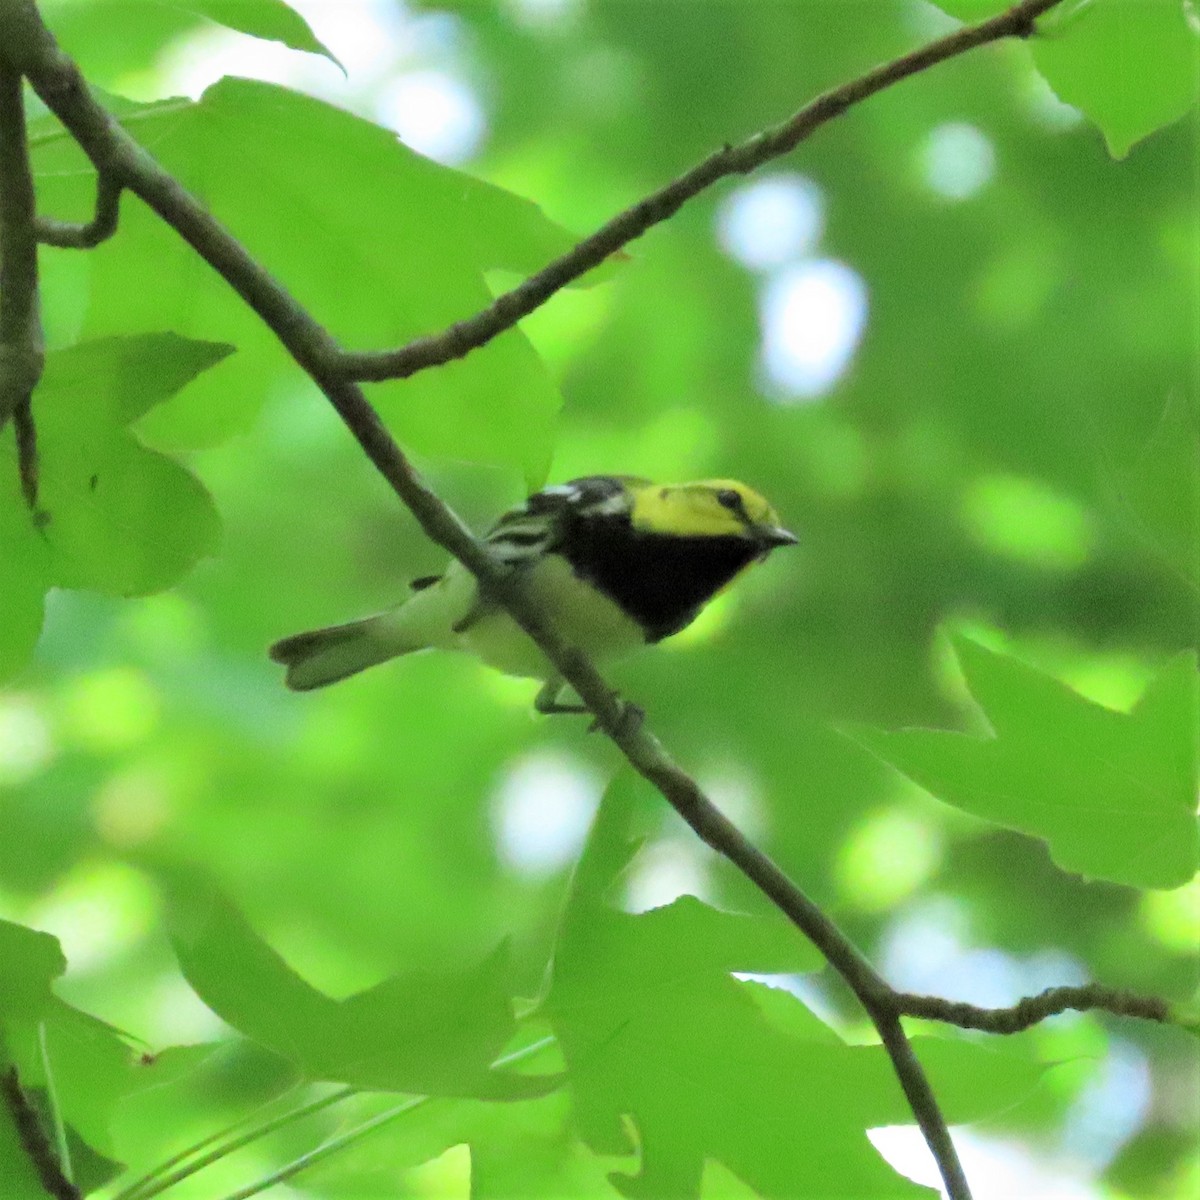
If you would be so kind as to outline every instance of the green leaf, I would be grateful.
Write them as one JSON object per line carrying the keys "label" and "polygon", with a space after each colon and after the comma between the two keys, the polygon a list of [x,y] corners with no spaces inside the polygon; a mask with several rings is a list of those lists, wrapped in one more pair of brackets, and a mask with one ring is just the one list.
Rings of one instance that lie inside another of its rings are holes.
{"label": "green leaf", "polygon": [[546,1083],[488,1069],[515,1030],[508,984],[507,952],[503,947],[474,968],[403,973],[339,1002],[302,980],[273,949],[257,936],[234,906],[210,890],[193,882],[173,888],[174,946],[183,973],[202,1000],[235,1029],[297,1064],[309,1079],[342,1082],[365,1088],[427,1094],[508,1098],[544,1092]]}
{"label": "green leaf", "polygon": [[1153,433],[1131,461],[1114,473],[1122,513],[1137,538],[1193,589],[1200,592],[1200,410],[1195,399],[1190,399],[1181,392],[1171,396]]}
{"label": "green leaf", "polygon": [[15,448],[10,437],[0,443],[0,544],[5,548],[0,560],[0,593],[4,598],[3,610],[0,614],[0,681],[7,679],[24,666],[34,650],[42,628],[44,595],[50,584],[50,553],[21,494]]}
{"label": "green leaf", "polygon": [[[83,1196],[87,1196],[103,1187],[123,1172],[123,1165],[97,1150],[80,1136],[76,1129],[68,1123],[64,1127],[72,1182]],[[12,1126],[8,1110],[0,1110],[0,1179],[5,1185],[3,1193],[5,1200],[20,1200],[27,1196],[34,1200],[45,1200],[47,1193],[39,1184],[36,1191],[26,1191],[23,1169],[16,1163],[16,1152],[20,1154],[30,1166],[27,1151],[10,1144],[7,1135]],[[22,1088],[53,1148],[54,1121],[49,1095],[42,1086],[30,1086],[22,1073]]]}
{"label": "green leaf", "polygon": [[1182,117],[1200,96],[1200,74],[1197,70],[1200,32],[1185,10],[1184,0],[1088,0],[1051,12],[1040,24],[1032,46],[1035,64],[1059,98],[1083,111],[1101,130],[1114,158],[1123,158],[1135,142]]}
{"label": "green leaf", "polygon": [[7,1106],[0,1106],[0,1177],[4,1182],[4,1200],[46,1200],[46,1195],[34,1166],[23,1146]]}
{"label": "green leaf", "polygon": [[[125,127],[209,207],[258,260],[350,348],[388,348],[474,314],[492,301],[485,274],[495,269],[533,272],[575,241],[527,200],[424,158],[402,145],[391,132],[322,102],[271,85],[229,78],[212,87],[198,104],[157,106],[124,114]],[[123,209],[121,237],[88,256],[92,272],[87,330],[91,335],[171,328],[191,336],[237,343],[238,356],[189,388],[184,402],[161,409],[144,426],[159,445],[206,446],[249,427],[270,392],[311,386],[254,314],[169,227],[138,205]],[[530,486],[543,482],[554,442],[560,395],[524,334],[515,328],[461,361],[403,380],[373,386],[369,394],[405,447],[420,453],[518,468]],[[75,149],[47,139],[34,156],[47,209],[62,213],[87,212],[92,182]]]}
{"label": "green leaf", "polygon": [[[719,933],[728,918],[690,898],[637,916],[615,911],[603,902],[602,894],[628,859],[628,801],[622,790],[609,789],[582,859],[562,926],[546,1008],[568,1065],[581,1135],[597,1154],[629,1154],[635,1150],[624,1119],[633,1120],[640,1157],[639,1174],[613,1176],[613,1183],[628,1197],[697,1197],[705,1159],[717,1159],[763,1196],[912,1197],[927,1193],[890,1170],[870,1149],[865,1129],[893,1115],[904,1102],[881,1047],[846,1047],[791,998],[770,997],[767,1004],[795,1004],[802,1018],[795,1022],[764,1013],[757,1001],[763,986],[735,981],[730,971],[760,969],[764,962],[753,938],[738,945]],[[811,964],[810,953],[794,933],[797,969]],[[819,1127],[819,1143],[806,1134]],[[771,955],[773,970],[786,967]]]}
{"label": "green leaf", "polygon": [[49,517],[43,532],[50,551],[49,573],[60,586],[92,589],[126,597],[162,590],[179,580],[200,558],[215,551],[220,523],[206,490],[188,471],[163,455],[145,449],[127,426],[233,350],[226,345],[190,341],[169,333],[128,338],[103,339],[51,353],[33,405],[39,434],[40,506]]}
{"label": "green leaf", "polygon": [[341,65],[328,48],[316,38],[306,20],[282,0],[185,0],[181,3],[175,3],[171,0],[152,0],[157,4],[170,8],[178,8],[197,13],[229,28],[261,39],[280,42],[293,49],[324,55],[336,64]]}
{"label": "green leaf", "polygon": [[0,1021],[37,1022],[53,1000],[51,985],[66,969],[66,961],[56,937],[11,922],[0,920]]}
{"label": "green leaf", "polygon": [[22,492],[15,439],[10,427],[0,430],[0,545],[4,548],[0,558],[0,594],[4,601],[0,614],[0,681],[5,681],[26,665],[41,634],[45,594],[52,582],[50,549],[38,526],[38,518],[29,510]]}
{"label": "green leaf", "polygon": [[[39,1115],[43,1130],[53,1130],[56,1120],[50,1097],[54,1095],[58,1117],[65,1127],[75,1183],[86,1196],[119,1174],[122,1166],[108,1157],[111,1114],[127,1085],[131,1054],[114,1029],[59,1000],[51,991],[53,981],[65,971],[66,962],[56,937],[0,920],[0,1069],[16,1066],[24,1093]],[[0,1104],[0,1177],[5,1183],[4,1197],[34,1195],[25,1187],[26,1173],[17,1158],[28,1160],[15,1135],[7,1108]]]}
{"label": "green leaf", "polygon": [[1200,695],[1194,654],[1178,655],[1165,666],[1128,715],[1092,703],[1058,681],[1013,658],[959,637],[954,643],[967,683],[994,730],[992,738],[924,729],[885,732],[854,728],[851,737],[944,801],[990,821],[1044,839],[1059,866],[1089,876],[1142,887],[1173,888],[1190,880],[1200,860],[1195,807],[1198,775],[1196,730],[1200,725]]}
{"label": "green leaf", "polygon": [[150,70],[163,53],[189,36],[211,29],[213,22],[254,37],[280,42],[294,49],[323,55],[339,66],[331,52],[317,40],[304,18],[279,0],[127,0],[45,0],[40,6],[48,25],[67,51],[78,61],[90,83],[118,86],[130,76]]}
{"label": "green leaf", "polygon": [[[16,1030],[10,1040],[25,1086],[54,1094],[63,1121],[94,1151],[105,1157],[112,1151],[110,1128],[114,1108],[131,1085],[132,1055],[127,1045],[112,1027],[56,998],[37,1025],[28,1024]],[[51,1078],[46,1073],[47,1062]]]}

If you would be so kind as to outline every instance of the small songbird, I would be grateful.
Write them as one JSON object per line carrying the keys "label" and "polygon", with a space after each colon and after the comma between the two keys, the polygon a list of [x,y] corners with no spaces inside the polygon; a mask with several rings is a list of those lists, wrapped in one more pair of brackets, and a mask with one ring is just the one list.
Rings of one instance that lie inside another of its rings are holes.
{"label": "small songbird", "polygon": [[[484,538],[499,562],[523,573],[527,596],[565,640],[597,662],[613,658],[681,631],[694,620],[704,606],[752,563],[765,559],[772,549],[797,542],[764,498],[742,483],[724,479],[665,486],[637,477],[600,475],[549,486],[503,514]],[[286,685],[297,691],[323,687],[390,659],[428,648],[463,650],[505,673],[545,680],[534,706],[541,712],[579,711],[557,702],[563,683],[540,651],[503,610],[481,598],[474,577],[457,561],[444,574],[414,580],[414,594],[396,607],[365,619],[287,637],[270,647],[271,658],[287,667]]]}

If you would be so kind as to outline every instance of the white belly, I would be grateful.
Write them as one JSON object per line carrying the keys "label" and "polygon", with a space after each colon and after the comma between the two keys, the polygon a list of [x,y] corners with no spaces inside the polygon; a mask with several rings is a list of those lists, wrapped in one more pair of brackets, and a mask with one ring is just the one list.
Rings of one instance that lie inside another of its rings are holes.
{"label": "white belly", "polygon": [[[579,580],[563,557],[550,554],[526,575],[526,585],[532,602],[568,643],[580,649],[597,662],[625,655],[645,644],[644,632],[615,603]],[[553,673],[541,652],[506,613],[496,613],[483,617],[457,638],[460,646],[493,667],[508,674],[543,679]]]}

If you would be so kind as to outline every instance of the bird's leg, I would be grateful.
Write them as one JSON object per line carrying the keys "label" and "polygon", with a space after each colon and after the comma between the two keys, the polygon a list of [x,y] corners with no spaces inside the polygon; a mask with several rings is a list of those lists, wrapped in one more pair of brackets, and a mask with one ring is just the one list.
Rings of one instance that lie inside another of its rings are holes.
{"label": "bird's leg", "polygon": [[544,715],[565,714],[573,714],[577,715],[591,712],[586,706],[581,704],[560,704],[558,698],[564,688],[564,682],[560,676],[555,675],[550,677],[539,691],[535,697],[534,706],[536,711]]}
{"label": "bird's leg", "polygon": [[[552,676],[542,687],[535,698],[534,707],[537,712],[548,715],[559,714],[571,714],[578,715],[590,713],[590,709],[582,704],[559,704],[558,697],[564,688],[564,682],[560,676]],[[639,729],[645,718],[645,711],[637,705],[622,699],[614,693],[614,697],[621,707],[618,729],[621,734],[633,734]],[[588,729],[588,733],[600,731],[601,726],[599,718],[594,718]]]}

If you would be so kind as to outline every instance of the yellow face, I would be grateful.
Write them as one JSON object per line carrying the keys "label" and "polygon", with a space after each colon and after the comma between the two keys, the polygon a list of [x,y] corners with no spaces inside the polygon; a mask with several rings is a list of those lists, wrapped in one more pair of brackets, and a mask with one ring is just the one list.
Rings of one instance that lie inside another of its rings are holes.
{"label": "yellow face", "polygon": [[761,495],[739,481],[721,479],[674,485],[648,485],[635,491],[631,516],[634,526],[649,532],[705,537],[740,536],[762,541],[765,549],[794,542],[794,536],[781,528],[777,514]]}

